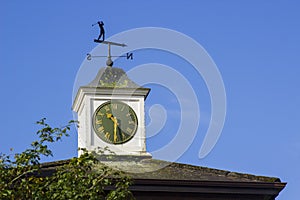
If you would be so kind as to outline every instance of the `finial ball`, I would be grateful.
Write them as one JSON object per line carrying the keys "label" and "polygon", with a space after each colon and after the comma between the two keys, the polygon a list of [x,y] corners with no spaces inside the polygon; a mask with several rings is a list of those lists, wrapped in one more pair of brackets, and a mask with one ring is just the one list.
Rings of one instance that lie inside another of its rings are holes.
{"label": "finial ball", "polygon": [[113,62],[110,58],[106,61],[106,65],[112,67],[113,66]]}

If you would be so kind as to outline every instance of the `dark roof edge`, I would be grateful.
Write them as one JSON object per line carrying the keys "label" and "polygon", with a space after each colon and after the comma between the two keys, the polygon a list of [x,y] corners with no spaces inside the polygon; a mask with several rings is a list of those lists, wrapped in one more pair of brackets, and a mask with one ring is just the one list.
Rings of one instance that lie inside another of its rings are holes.
{"label": "dark roof edge", "polygon": [[148,189],[151,191],[159,191],[174,192],[178,192],[182,190],[182,192],[190,192],[213,193],[218,193],[223,194],[221,193],[244,194],[253,194],[272,195],[277,196],[280,192],[286,185],[288,183],[278,182],[249,182],[227,181],[208,181],[186,180],[172,180],[150,179],[134,179],[134,183],[131,187],[131,191],[144,191]]}
{"label": "dark roof edge", "polygon": [[72,160],[70,159],[66,159],[64,160],[54,161],[42,163],[40,164],[41,168],[44,168],[57,167],[67,164]]}

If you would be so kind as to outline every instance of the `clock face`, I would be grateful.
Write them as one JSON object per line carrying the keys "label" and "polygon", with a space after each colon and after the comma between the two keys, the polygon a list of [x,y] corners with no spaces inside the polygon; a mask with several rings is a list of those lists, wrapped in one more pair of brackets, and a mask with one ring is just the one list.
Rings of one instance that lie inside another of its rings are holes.
{"label": "clock face", "polygon": [[135,134],[137,130],[138,124],[138,120],[136,115],[133,109],[128,105],[122,102],[118,101],[109,101],[104,103],[98,107],[94,113],[93,118],[93,127],[96,134],[104,141],[111,144],[122,144],[129,141]]}

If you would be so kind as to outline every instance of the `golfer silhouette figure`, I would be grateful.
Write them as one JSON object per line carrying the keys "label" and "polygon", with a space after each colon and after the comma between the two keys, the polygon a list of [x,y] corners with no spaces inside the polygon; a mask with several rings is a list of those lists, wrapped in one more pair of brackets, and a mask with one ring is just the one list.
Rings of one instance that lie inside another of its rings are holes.
{"label": "golfer silhouette figure", "polygon": [[[100,29],[100,33],[97,40],[101,42],[103,42],[105,39],[105,34],[104,25],[103,21],[98,21],[97,23],[92,25],[93,26],[98,24]],[[102,36],[102,40],[100,40],[101,38]]]}

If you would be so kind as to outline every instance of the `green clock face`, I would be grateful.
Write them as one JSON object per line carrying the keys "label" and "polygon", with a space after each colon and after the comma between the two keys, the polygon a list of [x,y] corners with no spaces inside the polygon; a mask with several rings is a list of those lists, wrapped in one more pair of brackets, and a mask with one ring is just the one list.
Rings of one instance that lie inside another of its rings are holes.
{"label": "green clock face", "polygon": [[111,144],[122,144],[129,141],[135,134],[137,130],[138,126],[138,122],[137,117],[133,109],[128,105],[122,102],[118,101],[109,101],[104,103],[98,107],[94,113],[93,118],[93,127],[96,134],[104,141]]}

